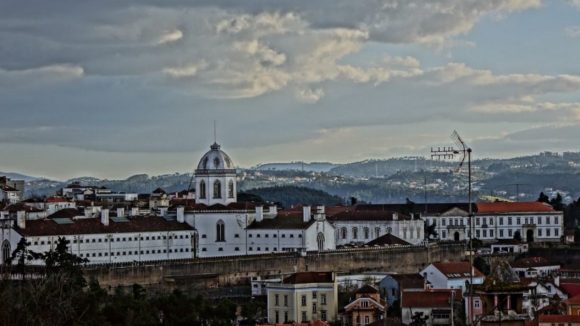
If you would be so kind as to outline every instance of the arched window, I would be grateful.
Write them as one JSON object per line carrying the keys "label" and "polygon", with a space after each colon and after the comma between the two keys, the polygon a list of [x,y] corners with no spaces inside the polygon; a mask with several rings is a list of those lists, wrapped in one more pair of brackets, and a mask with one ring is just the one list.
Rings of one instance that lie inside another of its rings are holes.
{"label": "arched window", "polygon": [[219,220],[216,225],[216,241],[221,242],[225,241],[225,223],[221,220]]}
{"label": "arched window", "polygon": [[417,227],[417,238],[420,239],[422,238],[421,233],[421,228],[419,227]]}
{"label": "arched window", "polygon": [[403,238],[406,239],[407,239],[407,229],[405,226],[403,229]]}
{"label": "arched window", "polygon": [[2,251],[2,263],[6,263],[6,262],[11,256],[11,248],[10,244],[6,239],[2,244],[1,253]]}
{"label": "arched window", "polygon": [[213,198],[222,198],[221,195],[221,182],[219,180],[215,180],[214,184],[213,193]]}
{"label": "arched window", "polygon": [[375,229],[375,238],[381,237],[380,236],[380,229],[381,228],[377,227]]}
{"label": "arched window", "polygon": [[230,198],[234,198],[234,185],[233,180],[230,180],[228,184],[228,197]]}
{"label": "arched window", "polygon": [[413,239],[414,235],[414,230],[412,227],[409,229],[410,233],[410,239]]}
{"label": "arched window", "polygon": [[343,227],[341,230],[341,235],[342,239],[346,239],[347,237],[347,228]]}
{"label": "arched window", "polygon": [[358,239],[358,228],[354,227],[352,230],[353,235],[353,239]]}
{"label": "arched window", "polygon": [[387,234],[391,234],[392,232],[392,228],[391,227],[387,227],[386,232]]}
{"label": "arched window", "polygon": [[199,198],[201,199],[205,199],[206,197],[206,185],[204,181],[202,180],[200,181],[199,190]]}
{"label": "arched window", "polygon": [[317,237],[318,251],[323,251],[324,249],[324,240],[325,242],[324,234],[320,232],[319,232]]}
{"label": "arched window", "polygon": [[364,239],[369,239],[370,233],[370,232],[369,228],[365,227],[364,230]]}

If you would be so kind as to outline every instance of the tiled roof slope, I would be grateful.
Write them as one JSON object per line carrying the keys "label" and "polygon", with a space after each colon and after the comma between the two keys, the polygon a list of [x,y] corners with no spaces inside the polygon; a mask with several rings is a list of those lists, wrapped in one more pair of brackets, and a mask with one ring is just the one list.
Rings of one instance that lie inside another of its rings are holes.
{"label": "tiled roof slope", "polygon": [[[451,279],[456,278],[461,278],[470,277],[471,267],[469,262],[450,262],[448,263],[433,263],[434,267],[440,271],[447,277]],[[478,269],[474,267],[474,277],[485,277]]]}
{"label": "tiled roof slope", "polygon": [[279,213],[275,218],[271,219],[264,219],[260,222],[254,221],[247,229],[306,229],[316,221],[311,219],[307,222],[303,222],[303,216],[302,212],[286,212],[284,213]]}
{"label": "tiled roof slope", "polygon": [[282,282],[284,284],[295,284],[316,283],[334,283],[333,276],[333,272],[298,272],[300,273],[295,273],[285,278]]}
{"label": "tiled roof slope", "polygon": [[540,202],[481,202],[476,204],[478,209],[478,213],[482,214],[491,213],[498,213],[521,212],[554,212],[554,209],[550,205]]}
{"label": "tiled roof slope", "polygon": [[176,221],[169,221],[162,217],[154,216],[149,216],[145,217],[126,217],[130,222],[115,222],[111,219],[108,226],[104,226],[101,222],[100,218],[86,218],[74,220],[72,224],[58,224],[53,220],[48,219],[40,220],[30,220],[26,221],[26,227],[23,229],[15,227],[18,232],[24,236],[76,235],[79,234],[94,234],[117,233],[150,232],[156,232],[186,230],[193,230],[193,228],[186,223],[180,223]]}

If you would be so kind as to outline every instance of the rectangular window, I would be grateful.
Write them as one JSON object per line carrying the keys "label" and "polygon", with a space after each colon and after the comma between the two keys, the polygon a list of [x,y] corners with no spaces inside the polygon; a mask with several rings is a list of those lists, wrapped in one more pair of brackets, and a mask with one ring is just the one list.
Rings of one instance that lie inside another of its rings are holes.
{"label": "rectangular window", "polygon": [[482,233],[483,233],[483,237],[486,238],[487,236],[487,230],[483,230]]}
{"label": "rectangular window", "polygon": [[504,230],[499,230],[499,234],[500,238],[503,238],[504,236]]}
{"label": "rectangular window", "polygon": [[234,236],[235,238],[239,238],[239,234],[235,234]]}
{"label": "rectangular window", "polygon": [[302,295],[301,298],[301,304],[302,306],[306,306],[307,304],[306,299],[306,295]]}
{"label": "rectangular window", "polygon": [[249,251],[253,251],[253,247],[249,247],[248,250]]}
{"label": "rectangular window", "polygon": [[494,230],[490,230],[489,233],[490,233],[490,237],[492,237],[493,239],[494,235]]}
{"label": "rectangular window", "polygon": [[288,295],[284,295],[284,306],[288,306]]}
{"label": "rectangular window", "polygon": [[546,219],[546,224],[550,224],[550,217],[547,216],[545,219]]}
{"label": "rectangular window", "polygon": [[326,301],[326,294],[321,294],[321,305],[325,305],[327,304]]}
{"label": "rectangular window", "polygon": [[508,231],[508,237],[510,237],[510,239],[513,235],[513,233],[511,229],[509,230]]}
{"label": "rectangular window", "polygon": [[294,238],[294,235],[292,234],[290,234],[290,238]]}
{"label": "rectangular window", "polygon": [[249,234],[248,237],[251,238],[254,236],[251,234]]}
{"label": "rectangular window", "polygon": [[474,307],[476,308],[480,308],[480,302],[479,300],[475,300],[474,303]]}
{"label": "rectangular window", "polygon": [[554,224],[558,224],[558,217],[554,217]]}
{"label": "rectangular window", "polygon": [[317,311],[317,305],[314,301],[314,303],[312,303],[312,313],[316,313]]}
{"label": "rectangular window", "polygon": [[503,217],[500,217],[499,220],[499,224],[502,225],[503,225]]}
{"label": "rectangular window", "polygon": [[547,237],[551,236],[551,230],[550,229],[546,229],[546,236],[549,236]]}
{"label": "rectangular window", "polygon": [[480,230],[476,230],[476,238],[479,238],[480,236]]}
{"label": "rectangular window", "polygon": [[442,220],[442,226],[446,226],[446,220],[444,217]]}
{"label": "rectangular window", "polygon": [[508,225],[512,225],[512,217],[508,217]]}
{"label": "rectangular window", "polygon": [[277,294],[275,294],[275,306],[278,306],[279,304],[279,295]]}
{"label": "rectangular window", "polygon": [[480,225],[480,218],[476,218],[476,225]]}
{"label": "rectangular window", "polygon": [[258,233],[256,237],[259,238],[262,236],[259,234]]}
{"label": "rectangular window", "polygon": [[554,229],[554,236],[559,236],[559,229]]}
{"label": "rectangular window", "polygon": [[305,311],[303,311],[302,314],[302,323],[306,323],[307,321],[307,315]]}
{"label": "rectangular window", "polygon": [[324,310],[322,310],[321,313],[321,320],[323,321],[327,321],[327,312]]}
{"label": "rectangular window", "polygon": [[288,313],[286,310],[284,313],[284,323],[288,323]]}
{"label": "rectangular window", "polygon": [[239,251],[239,247],[235,247],[235,251]]}
{"label": "rectangular window", "polygon": [[521,225],[521,218],[519,217],[517,217],[516,222],[517,220],[517,225]]}
{"label": "rectangular window", "polygon": [[279,322],[279,311],[275,311],[275,323],[278,324]]}
{"label": "rectangular window", "polygon": [[538,229],[538,237],[542,237],[542,229]]}
{"label": "rectangular window", "polygon": [[317,293],[318,292],[314,291],[312,293],[312,299],[316,299],[317,297]]}
{"label": "rectangular window", "polygon": [[367,325],[370,323],[370,316],[366,315],[364,317],[364,324]]}

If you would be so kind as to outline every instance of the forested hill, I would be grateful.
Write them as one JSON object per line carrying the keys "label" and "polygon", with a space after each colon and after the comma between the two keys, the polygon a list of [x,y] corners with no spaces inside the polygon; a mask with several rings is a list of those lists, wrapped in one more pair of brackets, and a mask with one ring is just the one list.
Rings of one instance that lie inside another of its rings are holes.
{"label": "forested hill", "polygon": [[332,195],[324,191],[310,188],[294,186],[274,186],[276,187],[257,188],[246,190],[243,194],[247,195],[249,194],[258,196],[269,202],[275,202],[280,203],[283,207],[288,208],[292,206],[300,204],[309,205],[320,205],[333,206],[339,203],[343,203],[344,199],[338,196]]}

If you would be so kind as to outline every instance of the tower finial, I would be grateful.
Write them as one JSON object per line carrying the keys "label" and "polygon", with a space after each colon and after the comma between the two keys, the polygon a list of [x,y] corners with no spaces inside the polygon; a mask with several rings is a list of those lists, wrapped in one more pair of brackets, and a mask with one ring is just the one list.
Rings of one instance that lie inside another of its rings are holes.
{"label": "tower finial", "polygon": [[216,122],[214,119],[214,143],[217,143],[216,130]]}

